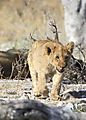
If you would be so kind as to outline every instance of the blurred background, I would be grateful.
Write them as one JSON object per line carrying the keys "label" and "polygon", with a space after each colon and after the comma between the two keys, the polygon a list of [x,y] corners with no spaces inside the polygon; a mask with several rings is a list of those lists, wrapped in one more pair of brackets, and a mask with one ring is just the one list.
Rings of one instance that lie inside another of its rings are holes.
{"label": "blurred background", "polygon": [[[81,59],[85,59],[83,55],[84,54],[86,54],[86,50],[85,48],[86,44],[85,40],[86,36],[85,31],[86,33],[86,1],[84,0],[75,0],[77,1],[69,0],[0,0],[0,50],[4,50],[4,51],[12,48],[21,49],[25,48],[28,49],[31,47],[32,42],[30,34],[36,39],[47,39],[47,37],[54,39],[55,36],[51,29],[50,24],[49,26],[50,21],[55,21],[58,29],[58,33],[60,41],[65,44],[70,41],[74,41],[76,46],[74,53],[75,56]],[[82,44],[83,42],[83,46]],[[78,48],[77,46],[78,44]]]}

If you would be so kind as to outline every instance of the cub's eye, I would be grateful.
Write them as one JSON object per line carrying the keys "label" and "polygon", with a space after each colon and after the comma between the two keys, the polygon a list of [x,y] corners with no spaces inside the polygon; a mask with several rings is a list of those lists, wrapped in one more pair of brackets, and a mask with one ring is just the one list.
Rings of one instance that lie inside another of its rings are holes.
{"label": "cub's eye", "polygon": [[56,59],[59,59],[59,56],[56,56]]}

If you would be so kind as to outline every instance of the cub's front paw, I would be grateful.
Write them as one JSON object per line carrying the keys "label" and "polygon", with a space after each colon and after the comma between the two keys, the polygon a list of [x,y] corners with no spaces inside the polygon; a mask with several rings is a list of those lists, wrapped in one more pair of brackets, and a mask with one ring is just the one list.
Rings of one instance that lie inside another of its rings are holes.
{"label": "cub's front paw", "polygon": [[42,98],[46,98],[48,95],[48,91],[47,86],[44,90],[40,89],[36,88],[38,89],[34,89],[34,95],[37,97]]}
{"label": "cub's front paw", "polygon": [[41,92],[37,89],[34,89],[33,92],[34,92],[34,96],[39,97],[41,96]]}
{"label": "cub's front paw", "polygon": [[60,101],[61,99],[61,97],[59,95],[51,93],[50,96],[50,100],[53,101]]}

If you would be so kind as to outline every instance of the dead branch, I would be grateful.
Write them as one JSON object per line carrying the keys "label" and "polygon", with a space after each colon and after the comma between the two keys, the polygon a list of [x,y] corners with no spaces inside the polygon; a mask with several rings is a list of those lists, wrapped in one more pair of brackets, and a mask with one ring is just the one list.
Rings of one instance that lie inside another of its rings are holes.
{"label": "dead branch", "polygon": [[14,71],[15,66],[14,65],[12,62],[12,68],[11,73],[9,79],[12,79]]}
{"label": "dead branch", "polygon": [[55,20],[54,21],[50,21],[50,24],[48,24],[52,27],[52,31],[55,35],[55,41],[56,39],[59,43],[59,39],[58,32],[59,34],[57,27]]}
{"label": "dead branch", "polygon": [[48,37],[47,35],[47,39],[50,40],[52,40]]}
{"label": "dead branch", "polygon": [[4,78],[3,77],[3,69],[1,65],[0,66],[0,79]]}
{"label": "dead branch", "polygon": [[33,36],[30,32],[30,37],[35,43],[36,39],[34,38],[33,37]]}

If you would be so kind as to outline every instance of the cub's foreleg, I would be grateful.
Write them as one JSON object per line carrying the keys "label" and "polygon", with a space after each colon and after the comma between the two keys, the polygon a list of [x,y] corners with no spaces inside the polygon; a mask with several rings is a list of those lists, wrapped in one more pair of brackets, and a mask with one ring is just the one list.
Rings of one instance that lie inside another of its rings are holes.
{"label": "cub's foreleg", "polygon": [[63,78],[63,74],[58,72],[54,75],[53,79],[53,83],[52,87],[51,94],[50,93],[51,100],[55,100],[56,101],[60,99],[59,93],[60,93],[61,86],[61,82]]}

